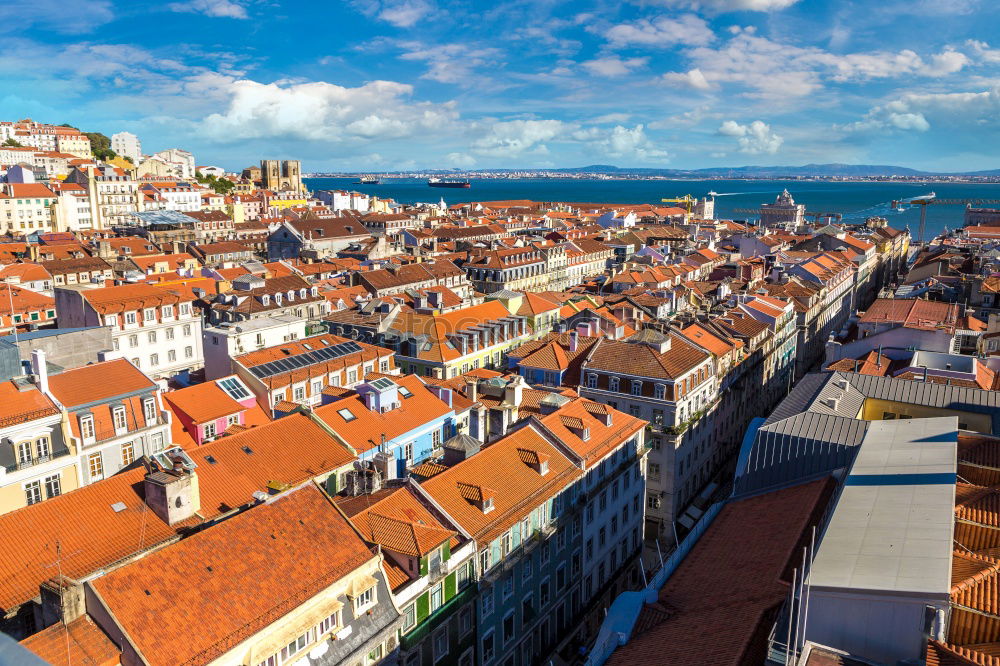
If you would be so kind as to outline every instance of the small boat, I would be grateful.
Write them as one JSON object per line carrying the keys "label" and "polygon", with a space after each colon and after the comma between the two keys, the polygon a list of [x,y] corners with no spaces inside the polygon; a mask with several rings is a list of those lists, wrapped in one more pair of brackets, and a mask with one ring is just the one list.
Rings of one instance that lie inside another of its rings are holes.
{"label": "small boat", "polygon": [[458,188],[470,188],[472,184],[467,180],[445,180],[438,178],[428,178],[427,185],[431,187]]}

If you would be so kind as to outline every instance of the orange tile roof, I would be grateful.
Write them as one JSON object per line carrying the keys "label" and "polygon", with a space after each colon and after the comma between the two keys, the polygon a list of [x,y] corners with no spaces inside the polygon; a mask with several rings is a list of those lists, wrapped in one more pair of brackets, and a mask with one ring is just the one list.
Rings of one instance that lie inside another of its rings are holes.
{"label": "orange tile roof", "polygon": [[22,391],[11,381],[0,383],[0,427],[7,427],[58,414],[60,410],[56,406],[48,397],[35,387]]}
{"label": "orange tile roof", "polygon": [[146,308],[191,301],[195,299],[194,295],[182,288],[138,283],[137,284],[121,285],[85,290],[80,293],[98,313],[103,314],[140,310]]}
{"label": "orange tile roof", "polygon": [[65,625],[59,621],[20,642],[22,646],[53,666],[111,666],[119,664],[121,651],[87,614],[82,616]]}
{"label": "orange tile roof", "polygon": [[934,330],[938,328],[953,330],[957,324],[959,308],[957,304],[917,299],[897,299],[879,298],[869,307],[859,319],[860,323],[894,323],[904,327],[925,330]]}
{"label": "orange tile roof", "polygon": [[[596,407],[598,403],[582,398],[576,398],[553,412],[540,418],[540,422],[562,442],[585,460],[588,466],[592,466],[613,450],[645,428],[648,422],[606,406]],[[598,418],[597,414],[608,414],[612,417],[610,425],[605,425],[603,418]],[[589,432],[589,438],[583,441],[578,431],[586,428]]]}
{"label": "orange tile roof", "polygon": [[[0,609],[10,609],[38,595],[38,585],[52,576],[51,564],[56,560],[55,542],[61,542],[63,575],[79,578],[176,537],[179,530],[199,524],[195,518],[169,527],[147,508],[143,499],[144,468],[128,470],[54,498],[0,515],[0,534],[18,534],[20,539],[7,545],[6,557],[0,558]],[[232,436],[228,436],[188,451],[198,468],[202,515],[206,521],[250,502],[254,491],[266,491],[269,480],[294,485],[349,464],[354,458],[344,447],[304,414],[295,414]],[[119,512],[111,508],[119,501],[126,506]]]}
{"label": "orange tile roof", "polygon": [[231,397],[218,385],[217,381],[208,381],[203,383],[168,392],[163,394],[164,399],[168,402],[178,411],[188,415],[195,423],[200,424],[241,412],[246,408]]}
{"label": "orange tile roof", "polygon": [[692,324],[680,331],[683,335],[703,348],[707,349],[718,357],[722,357],[738,348],[737,341],[722,338],[706,329],[698,324]]}
{"label": "orange tile roof", "polygon": [[[409,390],[411,397],[404,397],[400,393],[400,406],[384,412],[379,412],[369,409],[360,395],[355,394],[315,409],[315,415],[326,423],[360,453],[380,446],[382,434],[387,441],[400,436],[450,412],[451,408],[429,390],[416,374],[391,378],[393,382]],[[348,421],[338,413],[346,408],[355,418]]]}
{"label": "orange tile roof", "polygon": [[113,397],[157,387],[155,383],[127,360],[122,358],[71,369],[49,377],[49,389],[59,402],[68,408],[83,404],[105,401]]}
{"label": "orange tile roof", "polygon": [[389,489],[375,495],[354,497],[338,500],[338,504],[365,539],[390,551],[416,557],[425,555],[446,541],[456,540],[458,533],[442,524],[418,499],[414,491],[408,485]]}
{"label": "orange tile roof", "polygon": [[376,557],[322,492],[310,482],[210,528],[95,579],[92,583],[119,625],[150,664],[203,664],[218,658],[254,634],[261,631]]}
{"label": "orange tile roof", "polygon": [[[475,455],[424,481],[422,486],[446,512],[480,543],[487,543],[527,515],[536,507],[582,476],[582,471],[534,429],[525,427],[493,443]],[[549,456],[548,472],[544,476],[523,461],[518,449],[530,449]],[[471,490],[492,495],[494,509],[486,514],[473,503]],[[492,484],[493,489],[486,488],[484,484]]]}

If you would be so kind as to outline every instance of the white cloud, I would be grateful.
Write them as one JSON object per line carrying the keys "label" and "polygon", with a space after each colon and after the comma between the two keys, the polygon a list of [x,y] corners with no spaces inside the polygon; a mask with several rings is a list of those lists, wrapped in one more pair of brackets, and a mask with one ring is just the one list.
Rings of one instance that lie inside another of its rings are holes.
{"label": "white cloud", "polygon": [[783,138],[772,131],[769,125],[760,120],[756,120],[748,124],[740,124],[733,120],[725,120],[716,131],[720,135],[736,138],[740,151],[749,154],[775,154],[783,143]]}
{"label": "white cloud", "polygon": [[472,156],[465,153],[455,152],[446,154],[445,159],[445,165],[450,167],[465,168],[470,168],[476,164],[476,159]]}
{"label": "white cloud", "polygon": [[649,57],[639,57],[624,59],[617,56],[606,56],[579,63],[583,67],[593,74],[608,77],[615,77],[625,75],[636,69],[643,67],[648,63]]}
{"label": "white cloud", "polygon": [[425,0],[404,0],[395,2],[384,2],[378,14],[378,18],[397,27],[408,28],[413,26],[433,11],[433,6]]}
{"label": "white cloud", "polygon": [[753,11],[768,12],[781,10],[796,4],[799,0],[660,0],[659,4],[674,7],[680,7],[695,10],[701,10],[714,13],[721,13],[739,11]]}
{"label": "white cloud", "polygon": [[708,90],[712,87],[700,69],[695,68],[685,72],[669,72],[660,77],[663,81],[669,84],[675,84],[703,91]]}
{"label": "white cloud", "polygon": [[548,119],[550,120],[518,120],[495,122],[486,129],[486,134],[472,142],[472,149],[476,154],[497,157],[515,157],[530,151],[536,153],[547,153],[546,142],[554,139],[563,134],[569,127],[561,121]]}
{"label": "white cloud", "polygon": [[375,81],[353,88],[322,82],[290,84],[265,84],[250,80],[231,80],[225,91],[230,98],[226,112],[210,114],[202,123],[202,132],[220,142],[260,138],[283,137],[329,143],[351,140],[373,140],[392,139],[446,131],[458,118],[454,103],[434,104],[427,102],[409,102],[412,86],[390,81]]}
{"label": "white cloud", "polygon": [[662,77],[669,83],[684,83],[697,89],[706,89],[716,84],[727,83],[749,88],[754,96],[785,99],[813,94],[821,88],[825,80],[841,83],[873,80],[912,75],[940,77],[959,71],[970,61],[966,55],[948,48],[926,60],[913,51],[835,54],[816,47],[798,47],[758,36],[749,28],[734,28],[732,37],[721,47],[701,46],[689,49],[686,53],[693,67],[686,72],[669,72]]}
{"label": "white cloud", "polygon": [[188,0],[184,2],[169,3],[166,8],[174,12],[197,13],[212,17],[217,17],[241,19],[248,19],[246,9],[241,3],[234,0]]}
{"label": "white cloud", "polygon": [[686,14],[675,19],[664,16],[653,19],[642,19],[632,22],[615,25],[605,31],[603,35],[612,47],[621,47],[639,45],[652,48],[673,48],[679,45],[691,45],[708,43],[715,39],[715,35],[703,19],[691,14]]}
{"label": "white cloud", "polygon": [[420,77],[440,82],[470,85],[481,81],[475,74],[476,69],[482,67],[498,68],[503,61],[504,52],[494,47],[480,47],[470,44],[460,43],[431,45],[418,42],[401,42],[397,44],[405,51],[399,56],[403,60],[425,62],[429,69]]}
{"label": "white cloud", "polygon": [[669,157],[668,152],[654,146],[650,139],[646,135],[642,123],[630,129],[620,125],[615,126],[604,140],[599,143],[609,157],[630,158],[645,162],[650,161],[666,161]]}
{"label": "white cloud", "polygon": [[978,60],[983,63],[1000,63],[1000,49],[992,49],[988,43],[982,41],[972,40],[967,40],[966,45],[973,53]]}
{"label": "white cloud", "polygon": [[954,129],[964,128],[973,130],[975,136],[982,138],[985,132],[1000,130],[1000,86],[990,90],[977,92],[933,93],[913,93],[872,108],[860,121],[837,128],[850,132],[879,132],[889,129],[897,129],[907,131],[928,132],[933,126]]}
{"label": "white cloud", "polygon": [[110,0],[34,0],[28,6],[15,3],[4,3],[0,8],[0,32],[20,32],[28,28],[35,27],[63,34],[81,34],[89,32],[115,19],[115,14]]}

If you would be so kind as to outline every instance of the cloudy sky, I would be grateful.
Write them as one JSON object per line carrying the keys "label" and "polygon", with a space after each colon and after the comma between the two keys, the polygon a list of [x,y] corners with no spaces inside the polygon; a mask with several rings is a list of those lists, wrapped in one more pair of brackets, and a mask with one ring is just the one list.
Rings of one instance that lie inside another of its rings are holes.
{"label": "cloudy sky", "polygon": [[177,146],[195,151],[197,162],[236,169],[266,157],[301,157],[306,170],[392,170],[428,167],[555,167],[606,164],[679,168],[833,162],[892,164],[939,170],[1000,169],[1000,4],[989,0],[559,0],[358,0],[339,2],[252,0],[184,0],[147,3],[100,0],[35,0],[28,5],[1,6],[0,118],[65,123],[110,134],[123,129],[139,134],[146,152]]}

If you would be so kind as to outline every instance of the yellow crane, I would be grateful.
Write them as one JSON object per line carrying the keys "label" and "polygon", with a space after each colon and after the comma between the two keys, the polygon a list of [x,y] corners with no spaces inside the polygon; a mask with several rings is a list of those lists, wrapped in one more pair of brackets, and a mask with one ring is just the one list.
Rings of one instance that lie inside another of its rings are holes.
{"label": "yellow crane", "polygon": [[661,199],[661,202],[666,203],[677,203],[686,204],[686,209],[688,218],[692,215],[693,205],[697,202],[697,198],[687,194],[682,197],[666,198]]}

